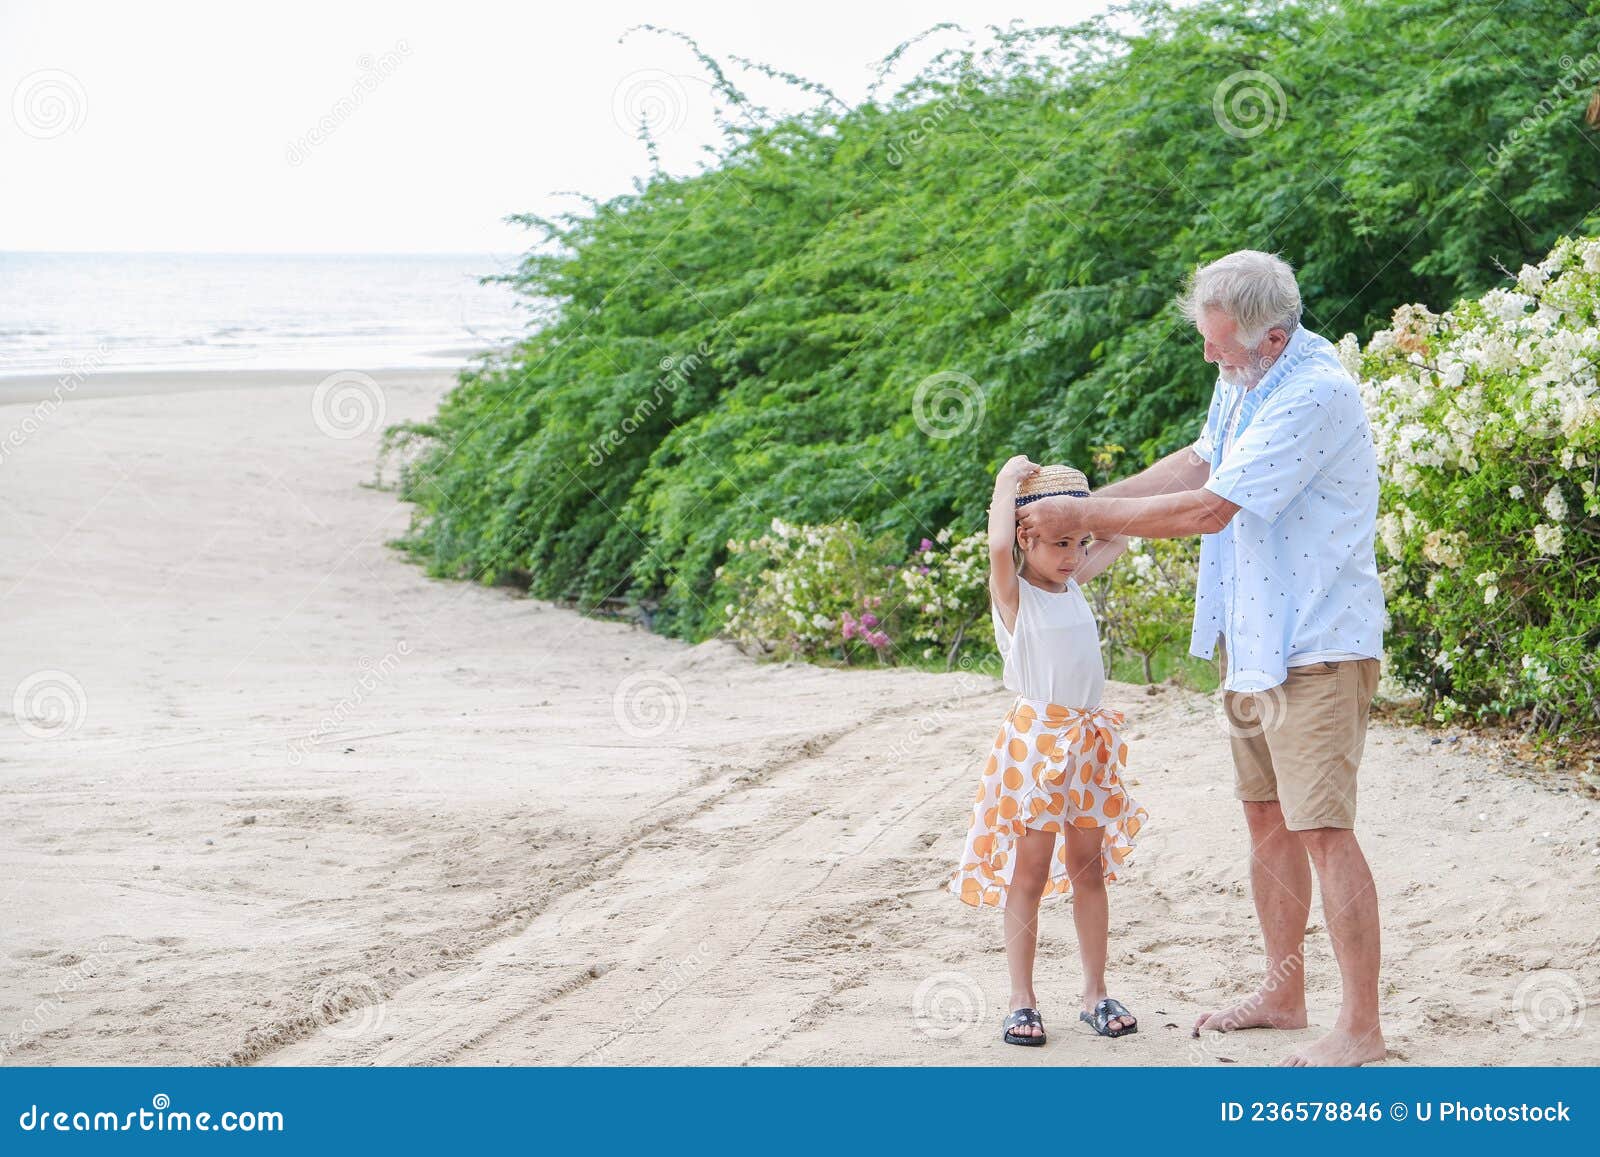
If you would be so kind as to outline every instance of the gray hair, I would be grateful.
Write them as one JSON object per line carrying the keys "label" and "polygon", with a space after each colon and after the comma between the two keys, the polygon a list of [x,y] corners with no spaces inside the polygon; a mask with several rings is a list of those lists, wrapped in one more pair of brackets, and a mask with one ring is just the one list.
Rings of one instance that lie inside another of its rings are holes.
{"label": "gray hair", "polygon": [[1238,328],[1238,340],[1245,346],[1256,346],[1263,340],[1268,330],[1277,327],[1292,333],[1300,322],[1302,302],[1292,266],[1277,255],[1255,250],[1238,250],[1195,270],[1178,300],[1179,308],[1188,320],[1197,324],[1202,310],[1214,309],[1235,320]]}

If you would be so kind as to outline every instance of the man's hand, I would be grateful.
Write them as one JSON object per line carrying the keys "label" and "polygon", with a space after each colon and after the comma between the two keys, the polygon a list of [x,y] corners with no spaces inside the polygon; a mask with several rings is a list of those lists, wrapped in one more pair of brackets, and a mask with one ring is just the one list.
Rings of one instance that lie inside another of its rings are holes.
{"label": "man's hand", "polygon": [[1123,535],[1145,538],[1173,538],[1216,532],[1228,524],[1240,507],[1204,488],[1141,498],[1051,496],[1025,506],[1017,513],[1018,525],[1045,541],[1069,540],[1089,533],[1100,539]]}
{"label": "man's hand", "polygon": [[1085,500],[1063,495],[1041,498],[1022,507],[1017,516],[1019,530],[1024,531],[1040,541],[1050,542],[1081,537],[1089,531],[1083,520]]}

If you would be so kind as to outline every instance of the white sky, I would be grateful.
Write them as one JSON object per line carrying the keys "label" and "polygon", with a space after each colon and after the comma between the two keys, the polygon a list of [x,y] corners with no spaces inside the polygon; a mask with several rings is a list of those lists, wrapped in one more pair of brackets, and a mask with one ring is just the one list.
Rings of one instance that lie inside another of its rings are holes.
{"label": "white sky", "polygon": [[[617,43],[628,27],[647,22],[684,32],[720,61],[735,84],[776,105],[770,81],[732,65],[734,53],[826,83],[853,104],[871,83],[871,64],[904,39],[941,20],[955,21],[976,34],[988,23],[1069,24],[1108,6],[1104,0],[813,1],[785,6],[681,0],[541,4],[451,0],[429,4],[283,0],[270,4],[0,0],[0,220],[0,249],[315,252],[519,251],[534,237],[501,221],[507,213],[579,210],[583,202],[553,193],[574,188],[602,198],[629,190],[632,177],[648,173],[647,154],[619,109],[664,95],[661,148],[668,171],[691,172],[718,138],[702,73],[686,44],[642,30]],[[894,76],[907,79],[932,53],[961,39],[943,32],[910,53]],[[386,53],[394,66],[367,90],[360,83]],[[354,93],[360,103],[344,117],[334,110]],[[311,141],[323,117],[333,130]]]}

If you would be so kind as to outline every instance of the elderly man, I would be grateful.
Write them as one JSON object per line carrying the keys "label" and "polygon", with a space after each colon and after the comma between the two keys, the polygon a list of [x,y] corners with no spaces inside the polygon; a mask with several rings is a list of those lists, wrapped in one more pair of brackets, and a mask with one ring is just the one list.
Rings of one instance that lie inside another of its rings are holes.
{"label": "elderly man", "polygon": [[1200,439],[1091,498],[1049,498],[1023,508],[1018,521],[1050,541],[1085,533],[1165,538],[1203,534],[1190,651],[1208,659],[1221,641],[1226,672],[1223,697],[1236,780],[1252,843],[1251,881],[1268,959],[1267,977],[1257,991],[1235,1005],[1199,1016],[1192,1031],[1306,1027],[1303,951],[1315,868],[1342,984],[1341,1008],[1332,1031],[1284,1059],[1289,1065],[1358,1065],[1386,1057],[1378,1010],[1379,918],[1373,878],[1354,833],[1357,770],[1378,675],[1384,607],[1373,548],[1379,485],[1372,439],[1356,383],[1342,367],[1330,342],[1300,325],[1301,299],[1292,268],[1275,255],[1244,249],[1196,270],[1180,304],[1203,338],[1205,359],[1220,369]]}

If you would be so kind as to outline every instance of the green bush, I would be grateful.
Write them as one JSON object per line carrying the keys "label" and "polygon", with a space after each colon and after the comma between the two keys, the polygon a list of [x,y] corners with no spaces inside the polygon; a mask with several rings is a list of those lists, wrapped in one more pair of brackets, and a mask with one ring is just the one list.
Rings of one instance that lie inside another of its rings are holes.
{"label": "green bush", "polygon": [[729,541],[752,538],[772,522],[821,525],[847,520],[908,550],[941,527],[981,526],[996,468],[1013,453],[1081,463],[1096,443],[1127,445],[1137,466],[1194,438],[1215,376],[1171,300],[1194,264],[1243,246],[1279,250],[1296,264],[1314,329],[1372,333],[1401,301],[1448,301],[1494,284],[1490,256],[1520,265],[1590,216],[1600,176],[1600,143],[1583,119],[1588,86],[1569,84],[1600,40],[1600,16],[1561,0],[1141,4],[1070,28],[998,29],[984,42],[946,48],[893,94],[849,108],[822,89],[816,110],[784,119],[763,116],[716,62],[701,58],[723,106],[728,146],[704,173],[654,176],[632,192],[553,219],[525,216],[538,241],[512,281],[538,307],[540,327],[509,354],[465,375],[431,421],[396,431],[409,445],[401,492],[417,506],[404,545],[435,574],[521,581],[542,598],[637,600],[663,632],[695,640],[721,627],[724,601],[711,591]]}
{"label": "green bush", "polygon": [[1435,718],[1501,719],[1522,714],[1545,732],[1593,734],[1600,719],[1596,656],[1600,649],[1600,412],[1600,239],[1564,239],[1537,265],[1524,265],[1515,281],[1437,315],[1416,304],[1396,309],[1391,328],[1375,334],[1362,353],[1352,334],[1341,343],[1341,355],[1361,379],[1382,469],[1382,512],[1379,525],[1382,577],[1392,621],[1385,639],[1392,671],[1423,694]]}

